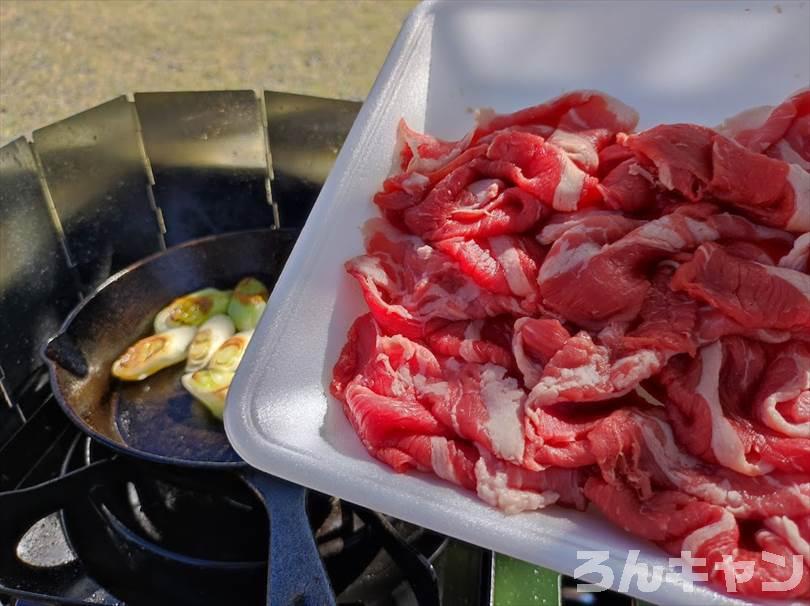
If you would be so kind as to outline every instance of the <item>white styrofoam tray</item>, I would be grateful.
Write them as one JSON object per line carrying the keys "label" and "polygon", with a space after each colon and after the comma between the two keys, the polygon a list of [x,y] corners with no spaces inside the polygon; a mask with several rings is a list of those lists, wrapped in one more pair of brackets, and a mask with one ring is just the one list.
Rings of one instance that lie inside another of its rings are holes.
{"label": "white styrofoam tray", "polygon": [[[424,2],[406,21],[342,150],[279,281],[230,391],[224,426],[234,447],[248,463],[269,473],[470,542],[571,575],[578,566],[576,550],[610,549],[609,564],[619,577],[629,549],[641,549],[640,561],[665,566],[667,557],[655,547],[615,528],[596,515],[555,508],[508,517],[478,501],[475,495],[423,474],[400,475],[370,458],[343,416],[339,403],[327,395],[331,371],[353,319],[365,311],[359,289],[343,271],[343,261],[362,252],[361,224],[377,213],[370,200],[390,169],[397,121],[403,116],[411,126],[445,138],[458,138],[473,124],[469,109],[488,105],[503,113],[543,101],[570,89],[598,88],[639,109],[643,127],[666,121],[691,121],[711,125],[748,107],[775,103],[810,82],[810,2],[592,2],[499,3]],[[703,586],[686,593],[682,579],[669,578],[656,593],[639,594],[635,582],[626,592],[662,604],[732,605],[742,603]]]}

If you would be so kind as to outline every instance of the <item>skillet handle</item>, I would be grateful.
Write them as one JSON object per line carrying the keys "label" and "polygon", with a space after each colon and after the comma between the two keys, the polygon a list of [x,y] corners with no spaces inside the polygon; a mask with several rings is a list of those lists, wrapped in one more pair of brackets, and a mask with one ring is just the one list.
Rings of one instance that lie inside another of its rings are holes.
{"label": "skillet handle", "polygon": [[270,525],[270,545],[268,571],[267,604],[274,606],[335,606],[335,599],[328,577],[321,561],[307,515],[305,488],[255,470],[249,470],[241,474],[244,480],[263,501],[268,512]]}
{"label": "skillet handle", "polygon": [[19,541],[32,525],[46,516],[65,507],[88,494],[91,489],[109,479],[121,475],[117,457],[92,464],[55,479],[31,487],[0,493],[0,569],[9,570],[17,563],[16,548]]}
{"label": "skillet handle", "polygon": [[62,367],[74,375],[80,378],[85,378],[88,374],[89,370],[86,358],[72,336],[64,332],[53,337],[47,344],[41,353],[48,363],[53,363]]}

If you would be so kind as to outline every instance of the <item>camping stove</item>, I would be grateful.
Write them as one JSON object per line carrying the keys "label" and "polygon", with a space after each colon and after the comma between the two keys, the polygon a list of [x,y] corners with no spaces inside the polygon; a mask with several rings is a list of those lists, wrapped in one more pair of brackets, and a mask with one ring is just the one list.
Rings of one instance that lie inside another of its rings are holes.
{"label": "camping stove", "polygon": [[[8,143],[0,152],[0,604],[184,605],[265,604],[268,559],[284,555],[268,553],[266,512],[258,497],[233,472],[180,469],[167,465],[137,461],[111,451],[75,429],[55,401],[38,352],[75,304],[112,273],[150,254],[197,237],[256,227],[301,228],[361,105],[357,103],[273,92],[220,91],[179,93],[148,93],[118,98]],[[338,604],[502,605],[632,603],[617,594],[577,594],[570,579],[561,581],[559,576],[311,490],[305,505],[312,532]],[[18,542],[3,534],[3,494],[25,495],[25,488],[62,479],[90,465],[105,469],[91,491],[73,491],[65,509],[46,513]]]}

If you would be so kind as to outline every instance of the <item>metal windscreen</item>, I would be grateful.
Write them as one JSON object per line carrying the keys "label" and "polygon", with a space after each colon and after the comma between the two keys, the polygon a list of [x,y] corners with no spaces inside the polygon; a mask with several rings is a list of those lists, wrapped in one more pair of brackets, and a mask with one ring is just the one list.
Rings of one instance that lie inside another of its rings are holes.
{"label": "metal windscreen", "polygon": [[145,256],[190,239],[212,234],[258,227],[301,227],[359,110],[359,103],[268,91],[245,91],[136,93],[132,99],[122,96],[33,132],[32,141],[22,137],[0,148],[0,397],[12,405],[14,394],[40,364],[38,351],[76,303],[110,275]]}

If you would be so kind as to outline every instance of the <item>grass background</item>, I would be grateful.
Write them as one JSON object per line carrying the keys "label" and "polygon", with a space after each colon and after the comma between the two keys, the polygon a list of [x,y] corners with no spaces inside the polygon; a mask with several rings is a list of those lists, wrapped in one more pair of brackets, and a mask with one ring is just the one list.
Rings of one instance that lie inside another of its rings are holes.
{"label": "grass background", "polygon": [[126,92],[227,89],[271,89],[360,100],[366,96],[404,18],[418,2],[407,0],[0,0],[0,144]]}

